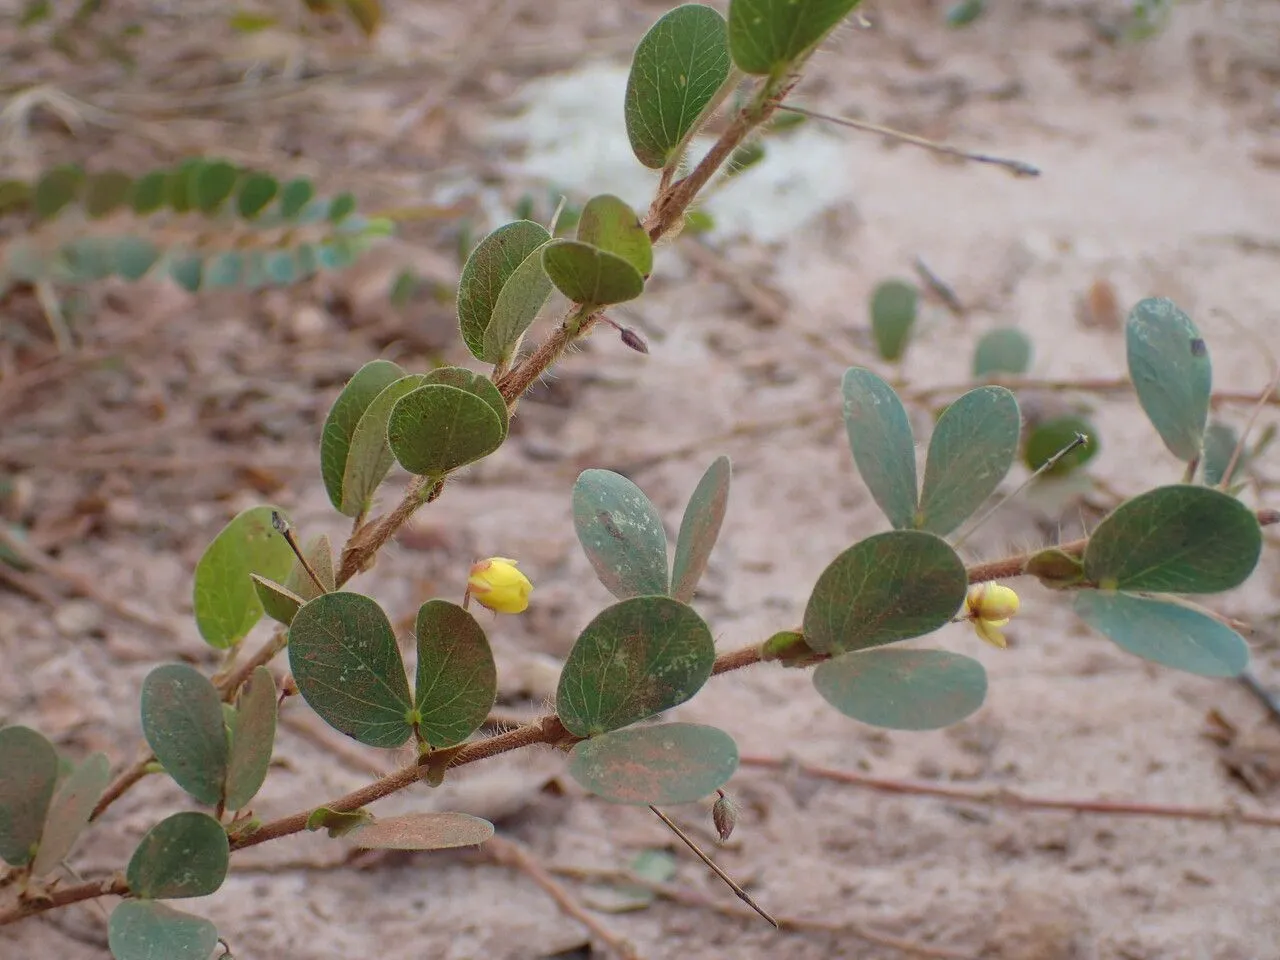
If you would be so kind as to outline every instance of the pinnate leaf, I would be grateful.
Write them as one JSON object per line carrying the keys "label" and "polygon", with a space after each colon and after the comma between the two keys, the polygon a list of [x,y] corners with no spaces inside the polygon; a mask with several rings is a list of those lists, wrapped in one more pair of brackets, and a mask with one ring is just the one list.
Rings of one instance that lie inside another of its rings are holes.
{"label": "pinnate leaf", "polygon": [[200,632],[206,643],[217,648],[229,648],[245,637],[262,616],[263,609],[251,577],[255,573],[278,583],[285,579],[295,558],[288,543],[273,527],[271,514],[279,509],[266,505],[243,511],[227,524],[206,550],[196,568],[193,587],[195,615]]}
{"label": "pinnate leaf", "polygon": [[348,462],[353,435],[363,415],[385,389],[405,376],[405,372],[399,365],[387,360],[378,359],[367,363],[356,372],[335,401],[328,415],[322,432],[320,455],[322,476],[330,501],[335,508],[342,510],[345,500],[344,477]]}
{"label": "pinnate leaf", "polygon": [[1248,646],[1239,634],[1212,617],[1178,604],[1120,593],[1107,593],[1095,590],[1080,590],[1074,600],[1075,611],[1090,626],[1130,653],[1178,670],[1209,677],[1237,677],[1247,669],[1249,657]]}
{"label": "pinnate leaf", "polygon": [[759,75],[778,74],[816,45],[858,4],[861,0],[731,0],[729,7],[728,32],[730,50],[734,64],[745,73]]}
{"label": "pinnate leaf", "polygon": [[415,698],[419,736],[433,748],[449,747],[462,742],[484,722],[495,701],[497,689],[496,666],[486,635],[474,617],[460,606],[443,600],[430,600],[420,607],[416,620],[417,660]]}
{"label": "pinnate leaf", "polygon": [[557,239],[547,243],[542,250],[543,267],[552,282],[565,296],[589,310],[634,299],[644,291],[644,277],[627,259],[578,240]]}
{"label": "pinnate leaf", "polygon": [[457,308],[462,337],[472,354],[482,361],[496,363],[500,358],[500,351],[486,349],[486,335],[499,297],[507,283],[529,256],[540,250],[551,237],[546,229],[533,221],[521,220],[501,226],[482,239],[468,256],[459,282]]}
{"label": "pinnate leaf", "polygon": [[917,479],[914,440],[906,410],[893,388],[882,378],[868,370],[854,367],[846,371],[842,385],[844,419],[850,445],[857,468],[873,498],[896,530],[913,527],[917,504]]}
{"label": "pinnate leaf", "polygon": [[577,240],[622,258],[645,278],[651,273],[653,264],[652,243],[634,210],[621,199],[613,195],[604,194],[591,198],[583,208],[577,227]]}
{"label": "pinnate leaf", "polygon": [[1129,373],[1143,409],[1170,451],[1181,460],[1189,462],[1200,455],[1207,418],[1212,382],[1211,362],[1206,344],[1192,320],[1169,299],[1149,298],[1139,302],[1130,313],[1126,323],[1126,342]]}
{"label": "pinnate leaf", "polygon": [[599,579],[612,594],[620,599],[637,596],[666,594],[669,590],[665,530],[654,506],[643,492],[629,479],[608,470],[592,469],[583,472],[575,484],[573,494],[573,517],[578,538]]}
{"label": "pinnate leaf", "polygon": [[905,730],[929,730],[942,728],[963,720],[982,705],[987,691],[987,678],[981,663],[969,657],[941,650],[911,650],[896,648],[878,648],[843,655],[818,665],[813,680],[816,689],[825,700],[846,716],[877,727]]}
{"label": "pinnate leaf", "polygon": [[151,829],[141,840],[127,867],[126,879],[134,896],[143,899],[175,899],[205,896],[217,891],[225,879],[229,862],[229,842],[222,825],[212,817],[201,812],[187,811],[171,815]]}
{"label": "pinnate leaf", "polygon": [[428,383],[409,392],[395,403],[388,421],[388,443],[397,461],[409,472],[438,480],[451,471],[483,458],[499,448],[506,436],[506,423],[484,397],[464,389],[440,383]]}
{"label": "pinnate leaf", "polygon": [[187,664],[176,663],[160,666],[151,671],[143,682],[141,698],[142,731],[157,759],[178,785],[203,805],[216,806],[222,798],[228,759],[228,744],[220,695],[209,679]]}

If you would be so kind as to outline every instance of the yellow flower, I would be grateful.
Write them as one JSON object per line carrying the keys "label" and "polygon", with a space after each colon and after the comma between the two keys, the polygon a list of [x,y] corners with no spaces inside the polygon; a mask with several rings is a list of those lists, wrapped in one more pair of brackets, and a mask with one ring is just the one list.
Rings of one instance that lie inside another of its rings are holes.
{"label": "yellow flower", "polygon": [[971,588],[966,598],[967,618],[973,623],[976,634],[985,641],[1000,648],[1006,648],[1007,642],[1001,629],[1019,610],[1020,602],[1016,592],[1007,587],[984,582]]}
{"label": "yellow flower", "polygon": [[514,614],[520,613],[527,609],[529,596],[533,588],[531,582],[517,567],[517,561],[508,558],[494,557],[476,563],[471,567],[466,596],[475,598],[478,603],[496,612]]}

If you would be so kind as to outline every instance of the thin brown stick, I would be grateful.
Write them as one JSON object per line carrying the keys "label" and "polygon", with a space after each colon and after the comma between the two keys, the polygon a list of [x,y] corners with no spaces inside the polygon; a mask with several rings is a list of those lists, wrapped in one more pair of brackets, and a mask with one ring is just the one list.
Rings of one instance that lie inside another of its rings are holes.
{"label": "thin brown stick", "polygon": [[[1068,380],[1042,379],[1015,377],[991,377],[983,382],[1004,386],[1012,391],[1027,390],[1041,390],[1053,392],[1112,393],[1129,392],[1133,390],[1132,381],[1128,378]],[[942,398],[958,396],[973,388],[973,382],[912,390],[903,392],[903,399],[926,403]],[[1220,391],[1210,395],[1210,404],[1214,407],[1227,404],[1254,404],[1260,402],[1259,392],[1239,391]],[[1280,406],[1280,395],[1274,394],[1266,398],[1266,404]]]}
{"label": "thin brown stick", "polygon": [[633,945],[610,930],[578,902],[576,898],[543,867],[523,845],[508,839],[496,836],[487,841],[484,848],[497,863],[520,870],[552,898],[561,912],[583,925],[595,937],[624,960],[641,960],[641,956]]}
{"label": "thin brown stick", "polygon": [[[563,865],[553,865],[547,868],[552,873],[581,879],[622,883],[642,887],[673,903],[692,908],[710,910],[729,917],[751,919],[754,915],[753,911],[736,903],[719,900],[701,892],[669,884],[655,882],[626,871],[593,869]],[[940,960],[976,960],[973,953],[950,948],[929,946],[872,930],[857,922],[846,920],[835,921],[779,915],[777,919],[780,931],[809,932],[852,936],[873,944],[897,950],[906,954]]]}
{"label": "thin brown stick", "polygon": [[110,877],[50,891],[47,897],[24,899],[19,898],[12,905],[0,909],[0,927],[37,914],[103,896],[127,896],[130,891],[122,873]]}
{"label": "thin brown stick", "polygon": [[379,519],[365,525],[349,539],[342,552],[340,568],[336,580],[339,587],[364,570],[375,555],[413,515],[418,508],[439,498],[443,491],[444,481],[439,481],[428,490],[426,478],[416,477],[408,486],[402,499],[392,511]]}
{"label": "thin brown stick", "polygon": [[930,783],[877,777],[770,756],[742,755],[740,765],[780,771],[793,769],[807,776],[890,794],[938,798],[954,801],[1029,810],[1048,810],[1111,816],[1130,816],[1236,824],[1271,828],[1280,827],[1280,815],[1248,812],[1232,808],[1214,808],[1081,798],[1046,797],[1026,794],[1002,788],[989,789],[952,787]]}
{"label": "thin brown stick", "polygon": [[575,339],[585,336],[597,322],[599,315],[591,315],[582,320],[574,334],[563,322],[530,354],[515,367],[498,380],[497,387],[510,408],[541,375],[555,363]]}
{"label": "thin brown stick", "polygon": [[939,153],[975,162],[1000,166],[1019,177],[1039,177],[1040,169],[1027,162],[969,151],[873,123],[823,113],[791,105],[780,105],[779,109],[815,119],[882,136]]}
{"label": "thin brown stick", "polygon": [[778,921],[761,907],[756,902],[729,874],[720,867],[673,821],[652,804],[648,808],[722,881],[732,890],[737,897],[745,903],[757,914],[776,928],[780,928]]}

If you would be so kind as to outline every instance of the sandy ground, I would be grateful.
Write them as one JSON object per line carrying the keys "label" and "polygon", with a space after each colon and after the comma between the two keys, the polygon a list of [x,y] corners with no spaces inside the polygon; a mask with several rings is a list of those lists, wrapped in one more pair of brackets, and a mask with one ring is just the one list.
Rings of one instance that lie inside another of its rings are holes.
{"label": "sandy ground", "polygon": [[[530,613],[491,625],[506,707],[532,713],[554,690],[556,661],[607,598],[577,546],[569,519],[571,481],[587,465],[626,470],[661,507],[673,534],[685,499],[714,455],[730,453],[736,469],[728,519],[697,605],[727,650],[795,625],[816,575],[842,549],[885,525],[853,469],[839,419],[839,377],[848,363],[876,364],[867,349],[865,303],[872,286],[922,257],[972,308],[962,320],[931,303],[903,371],[911,388],[964,382],[974,341],[989,326],[1016,324],[1034,339],[1036,377],[1091,378],[1123,374],[1123,341],[1094,285],[1111,284],[1123,309],[1143,295],[1173,296],[1206,331],[1219,387],[1258,390],[1270,376],[1264,346],[1280,347],[1276,294],[1280,236],[1280,14],[1272,0],[1185,4],[1166,33],[1138,47],[1103,44],[1096,25],[1116,11],[1063,1],[999,8],[966,32],[947,32],[933,4],[867,10],[875,29],[843,31],[800,90],[802,101],[1038,164],[1045,176],[1030,181],[847,132],[805,130],[717,199],[716,255],[664,248],[650,292],[623,316],[651,340],[646,359],[599,335],[520,408],[511,444],[458,482],[359,583],[398,619],[432,595],[456,596],[474,556],[518,556],[537,586]],[[91,125],[77,139],[38,112],[26,139],[4,143],[18,171],[72,156],[128,166],[203,149],[356,190],[365,206],[437,204],[440,212],[352,271],[287,293],[193,298],[164,285],[96,290],[78,354],[54,358],[30,304],[10,297],[0,395],[0,463],[26,491],[15,508],[60,569],[31,575],[44,599],[0,588],[0,721],[33,724],[73,755],[101,748],[120,766],[136,755],[138,683],[156,663],[179,657],[215,669],[190,620],[190,574],[206,542],[237,509],[266,499],[286,507],[303,532],[345,535],[321,488],[314,446],[328,405],[350,372],[377,354],[422,367],[434,355],[461,361],[449,304],[426,296],[400,311],[387,303],[389,280],[406,264],[430,283],[452,284],[460,216],[486,230],[534,181],[541,154],[516,149],[515,103],[533,80],[577,61],[589,41],[603,52],[568,84],[613,130],[561,124],[583,166],[573,187],[643,192],[634,168],[613,178],[621,120],[613,85],[622,57],[664,5],[558,0],[556,4],[390,5],[373,55],[344,34],[307,41],[237,38],[211,22],[181,79],[195,87],[253,66],[269,95],[249,105],[197,104],[163,126],[147,106],[61,61],[38,75],[133,119],[119,131]],[[1047,813],[878,793],[745,765],[729,785],[745,812],[720,861],[775,915],[867,929],[962,956],[1023,960],[1269,960],[1280,956],[1280,832],[1214,823]],[[992,678],[987,705],[961,726],[935,733],[881,733],[834,714],[800,672],[758,668],[719,678],[675,714],[728,729],[744,753],[893,777],[1059,796],[1274,811],[1280,736],[1243,688],[1148,666],[1086,632],[1057,598],[1029,583],[1005,652],[954,626],[927,641],[981,658]],[[475,856],[411,855],[329,870],[346,849],[309,834],[246,851],[218,895],[185,906],[214,920],[238,958],[509,960],[608,954],[524,875]],[[673,839],[649,813],[587,799],[548,751],[477,764],[444,788],[397,794],[375,812],[449,807],[488,816],[550,866],[613,869]],[[904,953],[845,932],[774,932],[760,921],[662,901],[640,911],[598,917],[646,958],[892,958]],[[403,759],[342,743],[292,702],[257,813],[277,817],[355,788]],[[1130,399],[1085,396],[1104,432],[1093,503],[1176,480],[1180,470]],[[130,792],[81,843],[74,864],[86,876],[119,868],[143,830],[187,800],[156,778]],[[105,912],[93,903],[0,930],[3,960],[105,957]],[[978,560],[1066,537],[1098,514],[1038,497],[1018,502],[965,547]],[[1280,687],[1280,569],[1273,539],[1256,576],[1216,607],[1256,623],[1254,670]],[[736,900],[682,852],[676,882],[732,909]],[[287,80],[362,58],[378,69],[328,82]],[[1229,750],[1205,735],[1214,712],[1240,731]],[[707,806],[671,811],[707,840]],[[105,609],[113,600],[147,616],[150,627]],[[89,581],[99,599],[69,598],[75,578]],[[1274,487],[1262,482],[1250,501],[1275,507]],[[509,60],[484,55],[498,37]],[[1243,427],[1247,407],[1220,412]]]}

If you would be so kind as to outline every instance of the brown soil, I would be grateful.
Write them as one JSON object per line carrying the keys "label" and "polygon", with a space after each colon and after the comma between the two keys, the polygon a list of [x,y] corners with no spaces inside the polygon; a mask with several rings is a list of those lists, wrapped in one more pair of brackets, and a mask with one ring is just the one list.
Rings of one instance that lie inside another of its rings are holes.
{"label": "brown soil", "polygon": [[[749,217],[725,190],[722,223],[749,235],[715,241],[719,254],[668,246],[649,294],[621,316],[649,337],[647,359],[601,332],[521,406],[510,445],[455,484],[358,585],[401,619],[429,596],[456,596],[475,556],[517,556],[537,586],[529,614],[491,623],[505,705],[519,715],[543,706],[575,633],[607,602],[572,534],[569,488],[587,465],[629,471],[674,525],[702,469],[722,451],[735,459],[731,509],[698,605],[727,650],[795,625],[816,575],[841,549],[885,526],[852,467],[840,422],[839,377],[849,363],[871,364],[864,306],[874,284],[923,258],[971,308],[962,319],[932,303],[903,370],[911,387],[964,383],[975,338],[992,325],[1017,324],[1035,340],[1034,375],[1050,379],[1122,376],[1125,354],[1115,315],[1143,295],[1173,296],[1203,326],[1221,389],[1260,390],[1272,374],[1280,236],[1280,10],[1269,0],[1180,4],[1167,31],[1143,44],[1107,44],[1101,32],[1119,8],[1052,0],[995,8],[967,31],[947,31],[935,3],[867,9],[873,29],[844,29],[799,92],[804,102],[1041,166],[1037,181],[840,130],[776,149],[762,166]],[[240,508],[268,500],[287,508],[304,534],[346,535],[319,483],[318,426],[349,373],[378,354],[419,368],[438,355],[462,363],[447,292],[457,275],[457,231],[488,229],[527,188],[514,152],[491,133],[534,77],[573,67],[587,48],[615,66],[666,4],[394,3],[371,50],[347,28],[304,39],[286,30],[236,36],[221,4],[191,4],[186,21],[151,20],[132,79],[106,61],[71,63],[46,49],[4,68],[16,83],[48,82],[100,110],[69,131],[47,105],[2,132],[8,166],[22,175],[71,158],[133,171],[202,151],[357,192],[363,209],[432,205],[429,215],[354,269],[281,293],[190,297],[163,283],[93,289],[73,354],[57,355],[34,303],[12,294],[0,319],[0,465],[17,483],[6,509],[53,562],[0,589],[0,721],[32,724],[74,756],[102,749],[120,766],[136,757],[138,684],[154,664],[179,657],[216,670],[190,619],[190,572],[211,535]],[[1269,960],[1280,956],[1280,831],[1220,823],[1048,812],[893,795],[746,764],[728,786],[745,810],[736,835],[717,857],[775,915],[848,929],[775,932],[758,919],[679,902],[598,918],[646,958],[878,958],[904,954],[856,935],[857,927],[956,955],[1014,960]],[[677,716],[723,726],[747,754],[893,777],[1053,796],[1275,811],[1280,754],[1266,714],[1242,687],[1149,666],[1084,630],[1054,595],[1027,583],[1007,652],[988,648],[959,626],[928,640],[982,659],[992,678],[987,705],[959,727],[935,733],[884,733],[838,716],[817,697],[804,672],[756,668],[716,679]],[[475,855],[402,855],[331,870],[346,848],[310,833],[246,851],[218,895],[183,906],[214,920],[237,958],[537,958],[582,947],[590,937],[522,873]],[[649,813],[587,799],[546,750],[477,764],[440,789],[400,793],[375,810],[458,809],[489,817],[549,866],[615,869],[673,838]],[[1023,498],[965,547],[981,560],[1071,535],[1114,501],[1180,475],[1130,396],[1088,397],[1104,436],[1087,499]],[[348,745],[291,701],[258,815],[279,817],[357,787],[404,759]],[[74,864],[87,877],[119,869],[144,829],[187,801],[172,784],[153,777],[125,796],[81,842]],[[4,960],[106,957],[104,904],[85,904],[0,930]],[[1255,578],[1214,606],[1257,625],[1255,672],[1280,687],[1280,573],[1274,539]],[[774,235],[758,225],[785,220],[787,163],[797,164],[794,191],[827,190],[826,209]],[[684,850],[675,883],[733,912],[739,902]],[[403,310],[389,305],[389,283],[403,265],[423,276],[427,292]],[[1274,453],[1248,498],[1276,507]],[[710,844],[708,809],[671,811]],[[1236,405],[1220,415],[1243,428],[1250,410]],[[13,49],[18,29],[0,25],[0,49]]]}

